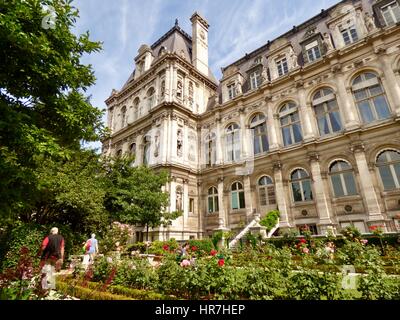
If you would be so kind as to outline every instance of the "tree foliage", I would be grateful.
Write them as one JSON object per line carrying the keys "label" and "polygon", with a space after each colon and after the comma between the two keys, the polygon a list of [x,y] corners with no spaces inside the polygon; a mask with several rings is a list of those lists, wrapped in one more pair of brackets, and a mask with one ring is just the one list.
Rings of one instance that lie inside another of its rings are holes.
{"label": "tree foliage", "polygon": [[[0,177],[0,193],[1,197],[0,210],[4,217],[29,206],[36,201],[34,197],[39,183],[36,171],[44,162],[69,158],[71,153],[80,149],[80,141],[96,141],[103,132],[103,126],[101,121],[102,111],[94,107],[84,93],[96,80],[90,65],[84,65],[79,61],[83,54],[89,54],[100,50],[100,43],[90,41],[88,33],[78,36],[70,32],[78,16],[78,10],[74,8],[69,0],[9,0],[0,2]],[[48,6],[53,6],[56,16],[54,28],[43,28],[42,21],[49,13]]]}

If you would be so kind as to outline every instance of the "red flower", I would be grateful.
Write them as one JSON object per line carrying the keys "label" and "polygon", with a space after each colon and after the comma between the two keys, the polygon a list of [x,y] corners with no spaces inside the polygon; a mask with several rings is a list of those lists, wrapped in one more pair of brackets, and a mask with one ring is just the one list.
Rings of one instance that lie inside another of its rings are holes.
{"label": "red flower", "polygon": [[371,226],[368,228],[372,231],[376,230],[378,227],[379,226],[374,225],[372,226]]}
{"label": "red flower", "polygon": [[169,246],[167,245],[163,245],[163,249],[164,251],[168,251],[169,250]]}
{"label": "red flower", "polygon": [[304,238],[301,238],[299,241],[299,243],[303,244],[307,242]]}
{"label": "red flower", "polygon": [[218,260],[218,264],[221,268],[223,266],[225,262],[224,259],[220,259]]}
{"label": "red flower", "polygon": [[191,251],[197,251],[198,247],[197,249],[197,246],[192,246],[191,249]]}
{"label": "red flower", "polygon": [[211,249],[211,253],[210,251],[211,256],[215,256],[217,253],[217,251],[213,249],[212,251]]}

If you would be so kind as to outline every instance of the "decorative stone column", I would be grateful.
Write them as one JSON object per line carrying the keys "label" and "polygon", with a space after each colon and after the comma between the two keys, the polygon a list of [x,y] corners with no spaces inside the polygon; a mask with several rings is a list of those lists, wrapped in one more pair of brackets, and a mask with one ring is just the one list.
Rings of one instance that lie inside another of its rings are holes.
{"label": "decorative stone column", "polygon": [[310,113],[311,105],[307,103],[305,92],[302,82],[299,82],[295,84],[298,91],[299,100],[300,106],[299,104],[299,109],[302,120],[303,128],[303,135],[304,133],[303,140],[306,142],[315,139],[316,135],[314,131],[313,132],[313,127],[311,121],[311,117]]}
{"label": "decorative stone column", "polygon": [[223,177],[219,177],[217,180],[218,184],[218,204],[219,212],[218,210],[219,215],[219,219],[224,222],[223,227],[226,227],[227,225],[226,215],[225,211],[224,202],[224,179]]}
{"label": "decorative stone column", "polygon": [[377,196],[374,187],[372,180],[372,177],[369,170],[364,150],[364,146],[362,142],[357,142],[351,146],[351,150],[354,154],[359,174],[361,186],[364,202],[366,206],[368,214],[368,221],[375,222],[381,222],[385,219],[382,214]]}
{"label": "decorative stone column", "polygon": [[166,163],[168,160],[168,148],[169,142],[168,144],[169,130],[169,116],[166,114],[165,113],[162,117],[162,127],[163,125],[162,133],[162,137],[163,143],[161,147],[162,151],[162,163]]}
{"label": "decorative stone column", "polygon": [[187,225],[189,210],[189,180],[187,179],[183,179],[183,200],[182,198],[183,203],[183,207],[182,224],[182,229],[184,233],[185,229],[189,227],[188,223]]}
{"label": "decorative stone column", "polygon": [[328,196],[325,191],[324,184],[322,178],[320,166],[318,159],[319,159],[319,155],[316,153],[309,153],[309,159],[310,163],[313,182],[313,187],[317,209],[319,217],[319,223],[321,234],[326,234],[328,226],[332,226],[332,222],[331,217],[332,213],[332,209],[329,202]]}
{"label": "decorative stone column", "polygon": [[388,56],[384,54],[382,55],[380,50],[376,50],[376,53],[379,54],[379,59],[384,76],[381,75],[381,80],[385,91],[387,95],[388,100],[390,100],[391,108],[395,113],[398,118],[400,115],[400,87],[395,75],[388,60]]}
{"label": "decorative stone column", "polygon": [[279,145],[277,131],[280,128],[276,126],[276,122],[274,118],[274,114],[272,109],[273,107],[271,102],[271,98],[272,97],[268,96],[265,99],[265,106],[267,117],[267,128],[269,144],[269,149],[270,151],[274,151],[279,149]]}
{"label": "decorative stone column", "polygon": [[247,133],[248,126],[246,126],[245,119],[245,108],[241,107],[240,109],[239,107],[240,123],[240,141],[241,155],[240,159],[242,160],[246,159],[249,155],[249,151],[248,145],[249,145]]}
{"label": "decorative stone column", "polygon": [[338,100],[339,108],[345,120],[345,129],[350,130],[360,127],[360,122],[357,111],[352,95],[351,88],[345,86],[345,80],[343,75],[340,71],[339,66],[331,67],[332,72],[336,75],[336,80],[338,91],[338,95],[336,96]]}
{"label": "decorative stone column", "polygon": [[249,222],[252,220],[253,216],[253,206],[251,194],[251,184],[250,177],[248,174],[246,177],[245,175],[243,181],[244,186],[245,204],[246,210],[246,214],[247,222]]}
{"label": "decorative stone column", "polygon": [[289,205],[287,201],[285,189],[283,183],[282,166],[280,162],[275,162],[273,166],[274,170],[274,176],[276,192],[276,199],[278,207],[278,209],[280,213],[280,218],[279,227],[282,228],[290,228],[292,227],[289,222],[288,209],[289,211]]}
{"label": "decorative stone column", "polygon": [[144,135],[140,134],[136,137],[136,153],[135,162],[135,166],[139,166],[139,165],[143,164],[143,136]]}
{"label": "decorative stone column", "polygon": [[221,165],[219,164],[223,164],[224,160],[224,156],[222,144],[223,143],[222,141],[224,138],[224,131],[222,127],[221,129],[221,118],[218,116],[216,119],[216,150],[216,164]]}

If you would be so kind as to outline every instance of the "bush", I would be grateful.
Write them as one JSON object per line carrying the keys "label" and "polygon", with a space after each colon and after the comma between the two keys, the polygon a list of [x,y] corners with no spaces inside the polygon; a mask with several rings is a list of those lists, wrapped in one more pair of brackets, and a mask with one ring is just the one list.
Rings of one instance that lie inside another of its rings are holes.
{"label": "bush", "polygon": [[204,256],[209,255],[211,251],[213,248],[213,244],[211,240],[209,239],[206,239],[202,240],[189,240],[189,244],[191,249],[193,249],[193,247],[196,247],[196,254],[199,256]]}
{"label": "bush", "polygon": [[280,216],[280,212],[277,210],[273,210],[269,212],[268,212],[266,216],[265,217],[261,219],[260,224],[261,225],[267,228],[267,232],[268,232],[273,229],[276,225]]}

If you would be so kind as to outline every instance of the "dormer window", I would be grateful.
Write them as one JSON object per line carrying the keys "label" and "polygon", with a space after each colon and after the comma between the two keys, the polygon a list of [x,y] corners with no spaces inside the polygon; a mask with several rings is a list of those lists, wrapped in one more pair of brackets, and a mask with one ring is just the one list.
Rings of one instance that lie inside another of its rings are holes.
{"label": "dormer window", "polygon": [[393,1],[381,7],[381,12],[387,26],[400,22],[400,7],[398,2],[397,1]]}
{"label": "dormer window", "polygon": [[318,42],[317,40],[316,40],[311,43],[305,46],[306,54],[308,61],[308,62],[312,62],[320,58],[321,56],[321,54]]}
{"label": "dormer window", "polygon": [[258,57],[254,59],[254,65],[256,65],[261,64],[262,60],[262,58],[260,57]]}
{"label": "dormer window", "polygon": [[278,75],[281,76],[285,75],[289,72],[287,60],[288,59],[284,58],[280,60],[277,60],[276,63],[277,68],[278,72]]}
{"label": "dormer window", "polygon": [[339,26],[339,29],[342,35],[345,45],[348,45],[357,41],[358,40],[358,36],[357,31],[354,25],[349,25],[351,26]]}
{"label": "dormer window", "polygon": [[235,85],[234,83],[232,84],[227,86],[228,92],[228,96],[230,100],[234,99],[236,95]]}
{"label": "dormer window", "polygon": [[252,90],[258,88],[261,83],[261,73],[259,69],[258,71],[252,72],[250,75],[250,85]]}

